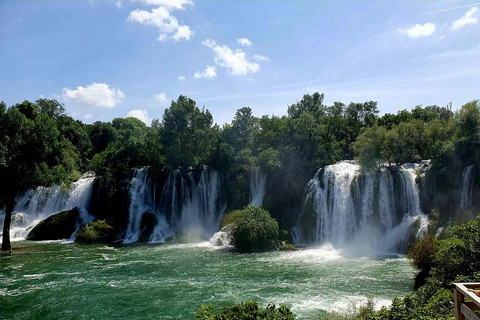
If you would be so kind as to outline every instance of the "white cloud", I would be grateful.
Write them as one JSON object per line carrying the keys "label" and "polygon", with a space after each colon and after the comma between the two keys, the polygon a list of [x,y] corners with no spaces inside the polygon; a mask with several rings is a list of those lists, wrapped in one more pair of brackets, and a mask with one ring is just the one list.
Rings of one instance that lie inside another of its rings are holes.
{"label": "white cloud", "polygon": [[195,73],[194,73],[193,77],[196,79],[205,78],[211,79],[216,77],[217,76],[216,71],[216,67],[214,66],[207,65],[204,71],[199,71]]}
{"label": "white cloud", "polygon": [[131,117],[136,118],[140,120],[146,124],[146,125],[150,125],[150,121],[147,110],[144,110],[137,109],[129,111],[126,117]]}
{"label": "white cloud", "polygon": [[238,37],[237,42],[244,47],[247,46],[247,47],[252,45],[251,41],[248,39],[244,37],[240,38],[239,39]]}
{"label": "white cloud", "polygon": [[173,36],[172,38],[176,41],[178,41],[182,39],[189,40],[193,36],[193,32],[190,30],[189,26],[183,25],[185,26],[179,26],[176,32]]}
{"label": "white cloud", "polygon": [[92,114],[88,113],[90,114],[85,114],[83,117],[83,119],[87,120],[92,118]]}
{"label": "white cloud", "polygon": [[246,57],[246,53],[242,50],[238,49],[234,51],[225,45],[221,46],[217,45],[215,41],[209,39],[202,41],[202,44],[210,48],[214,51],[215,55],[214,60],[219,66],[225,67],[230,74],[235,75],[240,75],[245,76],[249,73],[257,73],[260,69],[260,65],[257,63],[249,61]]}
{"label": "white cloud", "polygon": [[183,75],[182,75],[178,77],[178,80],[182,81],[186,80],[186,77]]}
{"label": "white cloud", "polygon": [[154,94],[154,99],[155,97],[156,101],[162,104],[163,104],[168,101],[167,100],[166,93],[161,93],[157,94]]}
{"label": "white cloud", "polygon": [[63,93],[62,97],[67,100],[71,100],[77,102],[79,105],[89,107],[97,107],[114,108],[117,104],[121,103],[121,100],[126,97],[123,92],[119,89],[114,88],[110,88],[106,83],[97,83],[93,82],[92,84],[85,87],[79,86],[75,89],[63,88]]}
{"label": "white cloud", "polygon": [[210,39],[207,39],[202,41],[202,44],[210,48],[214,48],[217,45],[215,41]]}
{"label": "white cloud", "polygon": [[158,28],[161,33],[157,39],[159,41],[165,41],[173,38],[176,41],[183,39],[189,40],[193,35],[193,33],[188,26],[184,25],[180,26],[178,20],[173,16],[170,13],[165,7],[159,7],[148,11],[136,9],[129,14],[127,21],[137,22],[141,24],[154,26]]}
{"label": "white cloud", "polygon": [[422,25],[416,23],[413,27],[406,29],[399,29],[399,32],[407,34],[410,38],[415,38],[428,36],[434,33],[436,29],[436,28],[435,24],[431,23],[426,23]]}
{"label": "white cloud", "polygon": [[193,2],[190,0],[135,0],[133,1],[141,2],[145,5],[162,6],[171,9],[177,9],[181,10],[185,9],[185,5],[193,5]]}
{"label": "white cloud", "polygon": [[452,27],[451,25],[451,30],[457,30],[465,26],[470,25],[474,25],[478,23],[478,21],[479,11],[477,7],[474,7],[468,11],[463,17],[453,22]]}
{"label": "white cloud", "polygon": [[264,56],[255,54],[253,58],[255,59],[253,60],[260,61],[269,61],[269,57],[268,56]]}

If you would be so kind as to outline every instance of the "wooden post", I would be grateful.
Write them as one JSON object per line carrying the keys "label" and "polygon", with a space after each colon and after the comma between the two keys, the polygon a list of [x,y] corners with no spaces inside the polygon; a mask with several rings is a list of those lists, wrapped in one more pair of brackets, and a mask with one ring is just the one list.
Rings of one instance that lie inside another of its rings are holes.
{"label": "wooden post", "polygon": [[456,320],[465,320],[465,316],[463,314],[461,310],[461,305],[464,301],[464,297],[462,293],[455,288],[454,291],[455,312],[455,316]]}

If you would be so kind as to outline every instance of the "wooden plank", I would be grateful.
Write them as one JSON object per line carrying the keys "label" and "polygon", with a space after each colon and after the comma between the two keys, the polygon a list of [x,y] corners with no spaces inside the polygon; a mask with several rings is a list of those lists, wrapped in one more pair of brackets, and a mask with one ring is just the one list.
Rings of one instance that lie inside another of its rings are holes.
{"label": "wooden plank", "polygon": [[471,310],[474,311],[480,310],[480,307],[476,305],[472,302],[471,301],[467,301],[463,303]]}
{"label": "wooden plank", "polygon": [[480,283],[455,283],[454,285],[456,290],[463,294],[466,298],[467,297],[474,303],[479,307],[480,307],[480,299],[477,295],[467,290],[470,288],[480,287]]}
{"label": "wooden plank", "polygon": [[465,317],[466,319],[471,320],[480,320],[480,318],[476,315],[463,303],[461,305],[461,312]]}
{"label": "wooden plank", "polygon": [[462,292],[457,289],[457,285],[455,284],[454,294],[455,312],[455,316],[456,320],[465,320],[465,317],[461,309],[461,305],[463,305],[464,300],[464,296]]}

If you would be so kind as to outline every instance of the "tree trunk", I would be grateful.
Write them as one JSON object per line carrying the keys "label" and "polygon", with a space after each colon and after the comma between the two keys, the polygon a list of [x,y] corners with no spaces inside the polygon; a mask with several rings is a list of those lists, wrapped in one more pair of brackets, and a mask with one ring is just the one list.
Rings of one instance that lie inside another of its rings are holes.
{"label": "tree trunk", "polygon": [[6,210],[3,228],[3,239],[2,244],[1,251],[7,251],[12,252],[10,240],[10,228],[12,212],[14,207],[15,201],[9,201],[6,205]]}

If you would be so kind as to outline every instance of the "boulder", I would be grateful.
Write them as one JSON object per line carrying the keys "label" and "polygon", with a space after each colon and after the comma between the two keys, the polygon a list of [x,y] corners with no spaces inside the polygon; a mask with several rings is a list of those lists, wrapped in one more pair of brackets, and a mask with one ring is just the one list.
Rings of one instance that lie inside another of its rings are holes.
{"label": "boulder", "polygon": [[79,211],[76,207],[70,210],[64,211],[54,214],[43,220],[39,223],[32,229],[28,235],[27,240],[55,240],[66,239],[70,238],[75,231],[76,223],[79,216]]}
{"label": "boulder", "polygon": [[105,243],[109,243],[115,241],[117,236],[115,229],[103,220],[99,220],[97,221],[83,224],[77,232],[76,235],[75,243],[84,244]]}
{"label": "boulder", "polygon": [[154,213],[149,212],[145,212],[142,216],[140,228],[141,232],[138,241],[141,242],[149,242],[155,226],[157,223],[157,218]]}

